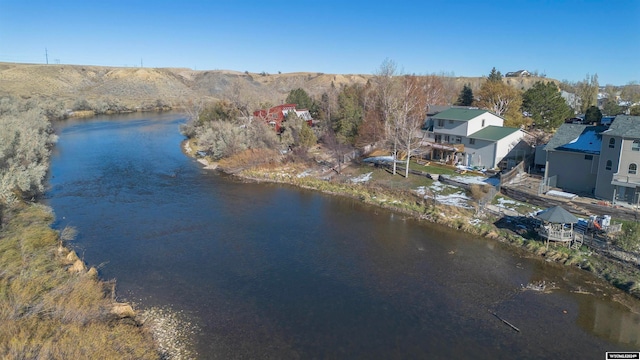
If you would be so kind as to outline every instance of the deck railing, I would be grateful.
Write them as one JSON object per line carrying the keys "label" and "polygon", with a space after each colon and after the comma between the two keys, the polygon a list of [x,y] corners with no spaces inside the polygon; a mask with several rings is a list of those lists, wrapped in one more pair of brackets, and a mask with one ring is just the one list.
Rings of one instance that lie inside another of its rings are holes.
{"label": "deck railing", "polygon": [[568,241],[572,241],[574,237],[574,230],[564,230],[550,229],[545,227],[541,227],[538,231],[539,235],[551,241],[561,241],[563,242]]}

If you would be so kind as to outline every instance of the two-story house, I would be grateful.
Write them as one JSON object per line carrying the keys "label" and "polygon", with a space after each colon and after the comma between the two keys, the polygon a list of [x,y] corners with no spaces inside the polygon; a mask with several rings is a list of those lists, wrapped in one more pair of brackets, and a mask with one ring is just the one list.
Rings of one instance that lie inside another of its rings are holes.
{"label": "two-story house", "polygon": [[638,168],[640,164],[640,116],[618,115],[609,126],[594,126],[574,124],[562,124],[545,147],[546,153],[546,167],[545,180],[549,186],[561,188],[566,191],[572,192],[593,194],[596,198],[617,202],[624,202],[632,204],[640,204],[640,172]]}
{"label": "two-story house", "polygon": [[601,133],[607,127],[565,123],[560,126],[545,147],[546,157],[545,179],[550,186],[564,189],[568,191],[592,195],[595,190],[597,181],[602,139]]}
{"label": "two-story house", "polygon": [[616,201],[622,201],[637,205],[640,201],[640,116],[634,116],[620,115],[615,117],[608,130],[602,132],[602,148],[600,153],[599,170],[595,193],[596,197]]}
{"label": "two-story house", "polygon": [[526,134],[518,128],[503,127],[504,119],[486,110],[475,108],[452,107],[427,117],[424,130],[423,145],[431,146],[435,151],[431,151],[431,158],[446,157],[464,165],[488,168],[494,168],[499,166],[508,167],[507,162],[502,162],[505,158],[510,157],[519,152],[520,156],[528,154],[532,149],[523,140]]}

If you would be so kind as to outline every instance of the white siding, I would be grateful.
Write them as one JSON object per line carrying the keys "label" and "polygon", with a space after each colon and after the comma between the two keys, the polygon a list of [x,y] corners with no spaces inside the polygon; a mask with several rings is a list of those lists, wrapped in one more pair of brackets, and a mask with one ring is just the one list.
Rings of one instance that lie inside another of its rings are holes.
{"label": "white siding", "polygon": [[[472,119],[467,122],[468,124],[465,130],[468,132],[464,136],[467,136],[474,133],[488,126],[492,125],[502,127],[504,122],[503,119],[489,112],[485,112],[485,113]],[[483,119],[484,121],[484,127],[483,124]]]}
{"label": "white siding", "polygon": [[469,166],[483,166],[488,169],[496,167],[495,156],[495,148],[496,150],[495,142],[491,141],[475,139],[475,144],[468,144],[468,138],[465,144],[465,153],[470,157],[470,161]]}
{"label": "white siding", "polygon": [[517,146],[520,141],[525,135],[523,131],[519,130],[502,139],[497,142],[497,148],[496,153],[495,164],[497,164],[510,153],[513,148]]}
{"label": "white siding", "polygon": [[[467,127],[467,121],[446,120],[440,119],[435,119],[434,128],[434,133],[436,134],[456,136],[467,136],[468,132]],[[439,124],[442,123],[442,126]]]}

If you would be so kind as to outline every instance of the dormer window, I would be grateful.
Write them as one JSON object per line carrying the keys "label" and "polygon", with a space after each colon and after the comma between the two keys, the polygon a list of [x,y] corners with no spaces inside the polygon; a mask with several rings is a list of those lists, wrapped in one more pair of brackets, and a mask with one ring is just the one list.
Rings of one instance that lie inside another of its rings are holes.
{"label": "dormer window", "polygon": [[482,119],[482,125],[480,126],[484,127],[485,125],[485,119]]}

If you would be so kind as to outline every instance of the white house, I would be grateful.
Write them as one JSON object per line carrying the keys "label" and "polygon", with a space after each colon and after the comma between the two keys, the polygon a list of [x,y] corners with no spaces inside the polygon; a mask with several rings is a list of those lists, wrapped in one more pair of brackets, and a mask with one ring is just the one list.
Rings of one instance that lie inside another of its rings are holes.
{"label": "white house", "polygon": [[531,153],[532,149],[530,145],[524,141],[525,134],[521,129],[508,127],[503,127],[490,125],[468,136],[468,144],[465,143],[464,164],[468,166],[490,168],[511,168]]}
{"label": "white house", "polygon": [[[503,127],[504,119],[486,110],[475,108],[452,107],[429,117],[425,123],[423,145],[431,147],[430,154],[431,159],[441,159],[470,166],[493,168],[497,167],[508,168],[515,165],[515,160],[520,159],[531,152],[531,147],[523,141],[525,134],[521,129]],[[508,158],[513,158],[513,162],[502,162]]]}

